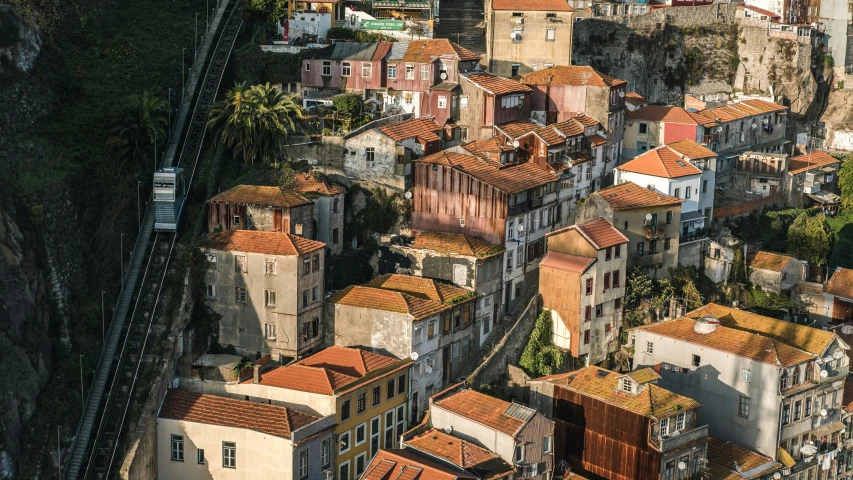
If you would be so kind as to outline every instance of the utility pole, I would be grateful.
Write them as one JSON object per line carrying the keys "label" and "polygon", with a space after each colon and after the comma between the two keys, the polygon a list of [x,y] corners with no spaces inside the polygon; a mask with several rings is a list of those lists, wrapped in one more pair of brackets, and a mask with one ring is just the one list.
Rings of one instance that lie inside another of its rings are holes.
{"label": "utility pole", "polygon": [[171,88],[167,88],[168,92],[168,106],[167,125],[167,129],[171,135],[171,113],[172,108],[171,103],[171,94],[172,90]]}
{"label": "utility pole", "polygon": [[123,239],[124,233],[120,233],[120,259],[121,277],[121,281],[122,291],[124,287],[125,277],[124,279],[123,260]]}
{"label": "utility pole", "polygon": [[[142,180],[138,180],[137,183],[137,205],[138,227],[138,232],[141,232],[141,206],[140,193]],[[156,155],[156,150],[155,152],[155,157]],[[155,164],[156,166],[156,162],[155,160]]]}
{"label": "utility pole", "polygon": [[105,292],[106,291],[102,290],[101,300],[102,314],[102,342],[105,347],[105,315],[104,298]]}
{"label": "utility pole", "polygon": [[181,103],[183,103],[184,96],[185,78],[185,47],[183,47],[182,50],[182,76],[181,99]]}
{"label": "utility pole", "polygon": [[209,0],[206,0],[206,30],[209,30],[210,25],[209,14],[210,16]]}
{"label": "utility pole", "polygon": [[80,354],[80,369],[81,391],[81,403],[82,409],[81,411],[85,412],[85,397],[84,393],[83,374],[82,354]]}
{"label": "utility pole", "polygon": [[198,56],[198,48],[197,44],[198,34],[197,32],[198,28],[198,13],[196,13],[195,16],[195,24],[194,45],[194,58],[193,67],[195,67],[195,65],[198,59],[197,54]]}

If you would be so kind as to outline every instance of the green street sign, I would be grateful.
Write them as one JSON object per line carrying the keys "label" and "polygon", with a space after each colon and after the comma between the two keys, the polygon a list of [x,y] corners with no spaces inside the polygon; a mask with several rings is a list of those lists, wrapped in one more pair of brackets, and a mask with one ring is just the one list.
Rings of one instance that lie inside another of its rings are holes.
{"label": "green street sign", "polygon": [[405,26],[405,21],[389,20],[361,20],[361,29],[378,30],[395,30],[400,31],[404,30]]}

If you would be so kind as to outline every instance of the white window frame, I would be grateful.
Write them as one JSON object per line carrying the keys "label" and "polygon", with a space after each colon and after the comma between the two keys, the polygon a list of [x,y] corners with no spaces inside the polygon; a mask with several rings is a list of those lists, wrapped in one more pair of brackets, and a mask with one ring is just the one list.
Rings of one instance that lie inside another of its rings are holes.
{"label": "white window frame", "polygon": [[415,80],[416,76],[415,71],[415,66],[412,64],[407,64],[405,65],[404,74],[404,78],[407,80]]}
{"label": "white window frame", "polygon": [[464,108],[467,109],[468,107],[468,95],[460,95],[459,106],[460,108]]}
{"label": "white window frame", "polygon": [[429,80],[429,65],[427,64],[422,64],[420,67],[420,77],[419,77],[421,81],[425,81]]}
{"label": "white window frame", "polygon": [[397,66],[395,65],[389,65],[388,68],[387,78],[396,80],[397,76]]}
{"label": "white window frame", "polygon": [[371,78],[372,74],[372,64],[367,62],[363,62],[362,65],[362,77],[365,78]]}
{"label": "white window frame", "polygon": [[265,339],[270,340],[275,340],[276,338],[276,325],[267,323],[263,326],[265,326]]}
{"label": "white window frame", "polygon": [[171,461],[184,462],[184,435],[171,434]]}
{"label": "white window frame", "polygon": [[[338,465],[338,474],[336,477],[337,480],[347,480],[351,479],[350,460],[345,461],[347,462],[343,462]],[[346,478],[341,475],[341,471],[345,466],[347,470],[347,474]]]}
{"label": "white window frame", "polygon": [[[348,430],[339,435],[338,445],[339,449],[339,454],[343,454],[349,451],[352,447],[352,430]],[[340,440],[345,437],[347,438],[347,445],[346,449],[342,449],[343,447],[343,442]]]}
{"label": "white window frame", "polygon": [[331,463],[330,459],[331,445],[332,437],[328,437],[322,441],[321,446],[321,467],[326,468],[330,467]]}
{"label": "white window frame", "polygon": [[669,418],[667,417],[665,418],[660,419],[659,426],[659,431],[661,436],[669,434]]}
{"label": "white window frame", "polygon": [[265,261],[265,275],[277,275],[277,263],[276,259],[266,258]]}
{"label": "white window frame", "polygon": [[[383,432],[381,421],[382,423],[382,415],[378,415],[370,419],[369,424],[370,424],[369,439],[370,441],[369,446],[372,446],[373,440],[375,437],[377,440],[377,452],[370,451],[371,458],[382,448],[381,443],[381,435]],[[377,428],[374,432],[373,426],[375,420]]]}
{"label": "white window frame", "polygon": [[743,368],[742,371],[742,380],[747,383],[751,383],[751,369]]}
{"label": "white window frame", "polygon": [[443,109],[447,108],[447,97],[445,96],[439,95],[438,98],[438,107],[439,109]]}
{"label": "white window frame", "polygon": [[350,62],[345,61],[341,63],[341,76],[344,77],[350,77],[352,73],[352,63]]}
{"label": "white window frame", "polygon": [[332,68],[331,61],[322,61],[322,65],[321,76],[331,76],[331,72]]}
{"label": "white window frame", "polygon": [[214,284],[207,284],[206,287],[206,298],[212,300],[217,298],[216,291],[216,285]]}
{"label": "white window frame", "polygon": [[235,255],[234,258],[235,272],[240,273],[247,273],[247,257],[244,255]]}
{"label": "white window frame", "polygon": [[417,325],[413,327],[413,345],[418,345],[423,342],[423,325]]}
{"label": "white window frame", "polygon": [[204,449],[197,449],[197,464],[203,465],[205,462],[205,453]]}
{"label": "white window frame", "polygon": [[222,441],[222,464],[223,468],[227,468],[236,469],[237,467],[236,462],[237,446],[236,442]]}
{"label": "white window frame", "polygon": [[[358,455],[353,459],[354,468],[353,466],[353,472],[354,478],[359,478],[363,475],[367,468],[367,458],[366,453],[362,453]],[[359,459],[361,459],[362,465],[362,471],[358,472]]]}
{"label": "white window frame", "polygon": [[264,290],[265,300],[265,307],[275,307],[277,303],[277,292],[274,290]]}
{"label": "white window frame", "polygon": [[553,449],[553,435],[546,435],[543,439],[543,453],[551,453]]}
{"label": "white window frame", "polygon": [[556,28],[546,28],[546,34],[545,41],[548,42],[554,42],[556,39]]}
{"label": "white window frame", "polygon": [[299,462],[298,479],[303,480],[308,479],[309,473],[309,449],[307,448],[299,452]]}
{"label": "white window frame", "polygon": [[[392,432],[392,443],[393,441],[393,432],[395,425],[395,409],[393,408],[383,413],[383,422],[385,423],[383,431],[385,437],[387,437],[387,433],[390,429]],[[388,449],[395,448],[392,446],[386,445],[382,448]],[[392,421],[390,423],[388,422],[389,414]]]}
{"label": "white window frame", "polygon": [[626,392],[631,392],[632,390],[632,381],[628,378],[626,377],[622,379],[621,385],[621,389]]}
{"label": "white window frame", "polygon": [[247,299],[248,297],[247,292],[245,287],[235,286],[235,304],[243,304],[243,305],[247,304]]}
{"label": "white window frame", "polygon": [[[355,440],[355,446],[357,447],[367,442],[368,436],[367,423],[365,422],[352,429],[355,433],[354,442]],[[358,429],[363,429],[363,440],[360,442],[358,442]],[[365,397],[365,406],[366,404],[366,395]]]}
{"label": "white window frame", "polygon": [[524,463],[526,456],[526,445],[522,443],[516,444],[513,455],[514,462],[515,464]]}
{"label": "white window frame", "polygon": [[654,343],[652,342],[647,341],[646,344],[646,353],[648,354],[652,354],[654,350]]}
{"label": "white window frame", "polygon": [[677,414],[676,419],[676,430],[680,432],[680,431],[684,430],[686,423],[686,414],[685,412],[681,412]]}

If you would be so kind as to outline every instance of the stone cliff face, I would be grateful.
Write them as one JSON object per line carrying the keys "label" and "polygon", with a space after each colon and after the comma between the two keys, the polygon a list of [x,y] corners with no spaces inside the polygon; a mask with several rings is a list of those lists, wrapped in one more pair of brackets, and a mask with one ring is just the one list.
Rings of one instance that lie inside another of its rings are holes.
{"label": "stone cliff face", "polygon": [[31,73],[34,68],[42,46],[42,41],[36,29],[28,25],[10,12],[0,10],[0,75],[13,73],[14,71],[26,73]]}

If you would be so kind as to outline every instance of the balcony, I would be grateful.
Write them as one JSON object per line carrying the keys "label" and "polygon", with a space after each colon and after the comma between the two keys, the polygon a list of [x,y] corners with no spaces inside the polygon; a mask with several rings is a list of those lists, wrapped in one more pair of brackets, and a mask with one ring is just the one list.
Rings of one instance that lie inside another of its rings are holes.
{"label": "balcony", "polygon": [[647,226],[644,229],[645,238],[651,240],[665,237],[665,231],[664,227],[659,227],[655,225]]}
{"label": "balcony", "polygon": [[[537,198],[521,202],[517,204],[508,207],[508,215],[513,216],[521,214],[533,209],[541,207],[544,203],[544,197]],[[557,196],[551,196],[555,198]]]}
{"label": "balcony", "polygon": [[810,182],[806,181],[803,188],[803,192],[807,194],[814,194],[820,191],[821,189],[821,183],[815,182]]}
{"label": "balcony", "polygon": [[657,442],[654,442],[663,453],[676,451],[699,440],[708,437],[709,433],[709,428],[707,424],[703,426],[695,427],[691,430],[685,431],[675,435],[666,435],[659,438]]}
{"label": "balcony", "polygon": [[633,259],[635,267],[644,267],[656,265],[659,265],[663,263],[663,255],[662,251],[657,253],[650,253],[643,255],[635,255]]}

